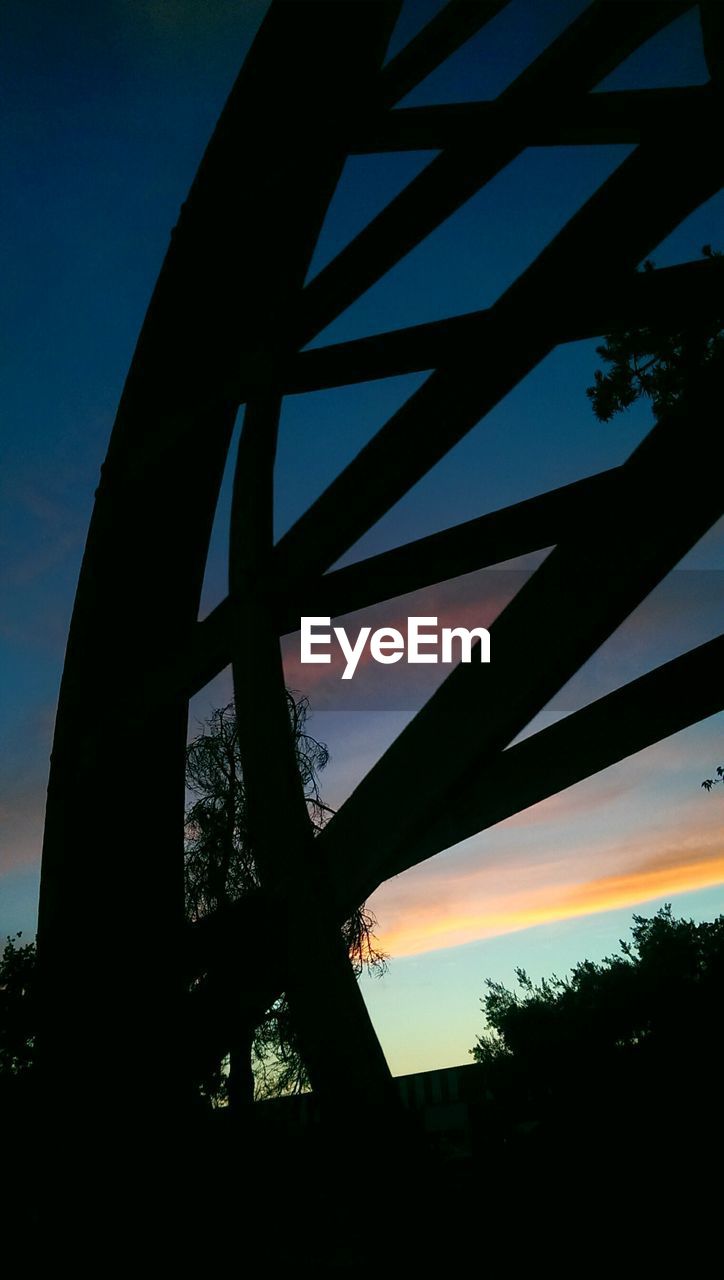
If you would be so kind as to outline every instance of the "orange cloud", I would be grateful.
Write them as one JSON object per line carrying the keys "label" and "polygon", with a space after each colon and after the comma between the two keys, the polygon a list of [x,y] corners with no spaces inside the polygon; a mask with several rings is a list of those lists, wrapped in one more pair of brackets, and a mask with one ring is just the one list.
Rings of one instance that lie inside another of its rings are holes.
{"label": "orange cloud", "polygon": [[[479,877],[446,886],[445,900],[419,901],[380,931],[381,944],[393,956],[410,955],[451,947],[535,926],[627,907],[689,891],[724,884],[724,853],[719,840],[708,849],[705,842],[698,850],[666,849],[630,871],[616,871],[579,883],[540,883],[546,868],[515,869],[507,889],[496,873],[497,893],[491,873],[482,871]],[[551,879],[561,870],[560,862],[547,868]]]}

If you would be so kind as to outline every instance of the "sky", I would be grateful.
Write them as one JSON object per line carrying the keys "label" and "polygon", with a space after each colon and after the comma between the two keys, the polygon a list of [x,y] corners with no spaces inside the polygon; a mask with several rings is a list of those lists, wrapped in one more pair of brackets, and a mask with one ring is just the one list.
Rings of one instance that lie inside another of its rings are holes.
{"label": "sky", "polygon": [[[105,0],[105,4],[5,0],[0,134],[2,259],[0,409],[2,417],[0,673],[4,731],[0,745],[0,938],[19,929],[34,934],[45,789],[63,652],[94,491],[133,347],[174,223],[220,109],[266,9],[265,0]],[[648,914],[670,900],[676,911],[703,920],[724,911],[723,795],[699,787],[724,755],[720,714],[508,820],[382,886],[371,901],[391,966],[384,980],[364,979],[364,993],[393,1072],[463,1063],[482,1024],[479,1003],[486,977],[512,983],[516,965],[538,977],[614,952],[637,910]],[[595,422],[585,392],[598,362],[593,340],[560,346],[346,554],[343,564],[623,462],[651,425],[645,405],[604,426]],[[632,149],[625,146],[531,147],[315,339],[314,347],[490,305]],[[707,535],[528,727],[530,733],[723,630],[724,526]],[[353,682],[340,682],[338,667],[300,667],[296,635],[284,641],[287,682],[311,698],[310,730],[331,749],[322,789],[328,804],[339,806],[445,675],[444,669],[362,664]],[[276,532],[281,535],[427,375],[419,373],[284,400],[276,480]],[[512,0],[506,9],[403,102],[403,106],[492,98],[586,6],[581,0]],[[433,614],[452,624],[488,625],[546,555],[544,550],[341,620],[347,627],[397,625],[409,614]],[[310,266],[310,278],[435,155],[421,152],[351,158],[345,167]],[[707,79],[695,13],[685,14],[598,85],[610,89],[699,84]],[[695,259],[706,242],[724,248],[724,199],[720,194],[690,217],[651,256],[661,266]],[[225,596],[230,479],[228,468],[214,526],[200,617]],[[191,701],[189,734],[232,693],[227,671]],[[441,6],[433,0],[407,0],[390,48],[393,53]]]}

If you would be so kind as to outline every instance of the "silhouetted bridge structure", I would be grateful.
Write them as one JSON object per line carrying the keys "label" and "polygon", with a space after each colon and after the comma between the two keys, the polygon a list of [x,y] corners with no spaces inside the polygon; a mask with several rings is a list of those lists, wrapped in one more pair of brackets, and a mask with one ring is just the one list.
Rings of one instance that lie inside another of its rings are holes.
{"label": "silhouetted bridge structure", "polygon": [[[452,0],[406,48],[382,65],[398,3],[273,2],[246,60],[179,216],[128,374],[99,486],[71,626],[53,751],[43,863],[39,936],[45,1008],[41,1055],[51,1115],[83,1117],[100,1097],[113,1099],[118,1142],[177,1130],[196,1061],[226,1051],[237,1018],[255,1019],[285,989],[300,1026],[315,1092],[330,1105],[394,1105],[389,1072],[339,936],[339,924],[387,878],[719,710],[724,702],[724,640],[704,644],[507,749],[520,732],[720,516],[724,505],[718,454],[723,370],[712,363],[668,418],[659,422],[624,465],[341,569],[330,567],[558,344],[665,317],[717,314],[722,304],[718,263],[703,261],[640,275],[636,267],[683,219],[720,189],[723,176],[720,5],[700,5],[712,82],[696,88],[591,94],[595,85],[642,43],[693,5],[670,2],[593,3],[494,102],[394,110],[399,100],[504,6]],[[279,639],[304,613],[334,616],[550,545],[555,548],[492,625],[493,664],[458,666],[314,840],[290,740]],[[306,351],[304,347],[418,243],[530,145],[635,142],[635,149],[492,307],[472,314]],[[184,768],[188,698],[231,663],[261,889],[224,915],[188,928],[183,915]],[[283,396],[414,371],[433,372],[276,545],[271,534],[276,429]],[[438,156],[309,283],[304,280],[331,197],[349,154],[435,148]],[[228,598],[201,623],[197,619],[209,537],[238,406],[245,406],[233,497]],[[429,744],[454,741],[454,752],[431,751]]]}

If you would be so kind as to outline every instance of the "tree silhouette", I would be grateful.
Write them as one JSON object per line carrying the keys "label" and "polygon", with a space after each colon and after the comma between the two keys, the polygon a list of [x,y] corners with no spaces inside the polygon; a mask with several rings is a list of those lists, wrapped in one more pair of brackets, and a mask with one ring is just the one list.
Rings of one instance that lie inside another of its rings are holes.
{"label": "tree silhouette", "polygon": [[[595,350],[608,367],[605,372],[599,369],[594,372],[594,383],[587,390],[596,418],[605,423],[643,397],[650,400],[656,420],[678,402],[689,379],[709,363],[724,354],[724,306],[719,313],[699,315],[672,329],[670,324],[651,324],[609,333]],[[705,244],[702,249],[702,256],[718,264],[724,274],[724,254]],[[654,272],[654,263],[648,259],[643,266],[644,272]]]}
{"label": "tree silhouette", "polygon": [[[724,354],[724,304],[720,310],[691,318],[674,329],[666,324],[640,326],[607,334],[595,351],[608,367],[605,372],[599,369],[594,372],[594,383],[586,391],[598,421],[607,422],[642,398],[650,399],[653,414],[657,420],[679,401],[689,380],[708,364]],[[701,253],[710,262],[718,264],[724,281],[724,253],[704,244]],[[703,780],[701,786],[708,791],[724,779],[724,769],[720,765],[716,770],[716,777]],[[644,272],[654,272],[654,263],[648,259],[643,265]]]}
{"label": "tree silhouette", "polygon": [[681,1001],[690,1004],[691,990],[709,996],[722,979],[724,959],[724,916],[702,924],[674,917],[668,903],[652,917],[633,915],[632,942],[620,941],[620,953],[603,959],[600,963],[584,960],[575,965],[568,977],[553,976],[535,984],[523,969],[515,969],[518,991],[487,979],[488,994],[481,1001],[490,1030],[482,1034],[471,1052],[476,1061],[485,1062],[503,1056],[550,1049],[554,1043],[612,1045],[639,1044],[662,1034],[674,1016],[682,1018]]}
{"label": "tree silhouette", "polygon": [[[186,782],[190,798],[186,813],[185,877],[186,915],[191,922],[225,909],[260,885],[248,829],[246,793],[234,702],[213,711],[187,749]],[[273,1096],[302,1090],[309,1083],[286,995],[274,1002],[257,1028],[240,1026],[229,1057],[201,1082],[202,1093],[213,1105],[248,1102],[254,1096]],[[287,689],[287,704],[293,731],[297,763],[314,831],[320,831],[333,811],[321,800],[319,774],[329,759],[327,747],[307,732],[309,700]],[[387,958],[376,944],[374,915],[362,904],[343,925],[342,932],[357,977],[365,967],[380,976],[385,971]],[[300,921],[300,930],[313,926],[313,922]]]}
{"label": "tree silhouette", "polygon": [[702,923],[675,918],[668,904],[650,918],[633,915],[632,942],[620,942],[620,951],[598,963],[585,960],[575,965],[569,976],[533,982],[523,969],[516,970],[517,990],[490,980],[481,1003],[488,1025],[469,1052],[484,1068],[494,1104],[513,1128],[524,1116],[558,1134],[576,1126],[625,1128],[642,1108],[665,1098],[670,1111],[692,1097],[702,1106],[717,1096],[724,1046],[721,1000],[724,989],[724,916]]}
{"label": "tree silhouette", "polygon": [[0,1079],[4,1082],[27,1075],[33,1066],[36,1028],[36,1004],[35,995],[36,973],[36,948],[34,942],[19,945],[16,940],[23,935],[19,932],[13,937],[8,937],[0,961]]}
{"label": "tree silhouette", "polygon": [[[187,749],[186,782],[191,799],[186,812],[185,870],[185,899],[187,920],[195,921],[227,907],[259,885],[246,823],[246,795],[240,761],[234,703],[215,709]],[[309,1082],[285,995],[273,1004],[258,1027],[241,1030],[232,1053],[200,1082],[202,1095],[215,1105],[253,1097],[254,1072],[259,1097],[301,1091]],[[19,944],[20,933],[7,939],[0,961],[0,1080],[6,1092],[31,1074],[34,1058],[37,1011],[35,994],[37,963],[36,943]],[[321,798],[317,777],[328,761],[328,749],[305,731],[310,702],[287,691],[298,765],[315,831],[320,830],[331,811]],[[357,976],[366,968],[379,976],[386,971],[387,958],[376,943],[374,915],[362,904],[343,925],[342,934]]]}

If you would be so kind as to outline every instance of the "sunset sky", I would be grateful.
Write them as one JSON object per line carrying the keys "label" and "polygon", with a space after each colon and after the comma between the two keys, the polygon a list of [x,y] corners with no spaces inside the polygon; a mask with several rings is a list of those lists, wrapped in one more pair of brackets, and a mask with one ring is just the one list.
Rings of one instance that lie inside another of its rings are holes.
{"label": "sunset sky", "polygon": [[[4,7],[4,102],[0,123],[3,162],[2,255],[2,611],[0,615],[3,727],[0,749],[0,938],[19,929],[34,934],[45,786],[64,645],[94,492],[126,370],[171,230],[216,119],[267,4],[262,0],[134,0],[80,1],[9,0]],[[723,794],[702,792],[700,783],[724,757],[724,716],[713,717],[504,822],[384,885],[373,898],[382,943],[393,959],[385,980],[364,979],[364,995],[395,1073],[463,1062],[481,1024],[478,1002],[486,976],[510,982],[518,964],[537,977],[613,952],[636,910],[647,914],[670,900],[677,912],[708,919],[724,910]],[[585,394],[598,362],[594,342],[577,342],[554,352],[351,550],[345,563],[623,462],[650,427],[650,412],[641,406],[604,427],[595,421]],[[315,346],[490,305],[632,149],[624,146],[530,148],[314,341]],[[723,630],[724,524],[719,524],[630,617],[525,732],[533,731]],[[339,667],[300,667],[297,635],[283,642],[288,683],[311,698],[311,731],[331,748],[322,794],[336,808],[446,674],[442,667],[382,667],[365,660],[352,681],[341,683]],[[286,399],[278,459],[276,525],[280,535],[427,375],[420,374]],[[405,101],[405,105],[492,98],[586,6],[583,0],[513,0],[507,9]],[[435,614],[447,625],[489,625],[545,555],[540,552],[344,619],[345,626],[399,626],[409,614]],[[433,157],[428,152],[353,158],[348,162],[315,253],[312,276]],[[694,11],[667,28],[598,87],[615,89],[704,83],[707,78]],[[704,243],[724,248],[724,199],[721,194],[685,222],[651,255],[660,267],[697,258]],[[225,596],[230,471],[219,502],[200,617]],[[232,694],[228,671],[192,701],[189,732]],[[433,0],[407,0],[392,48],[399,48],[441,5]],[[129,861],[135,857],[129,820]]]}

